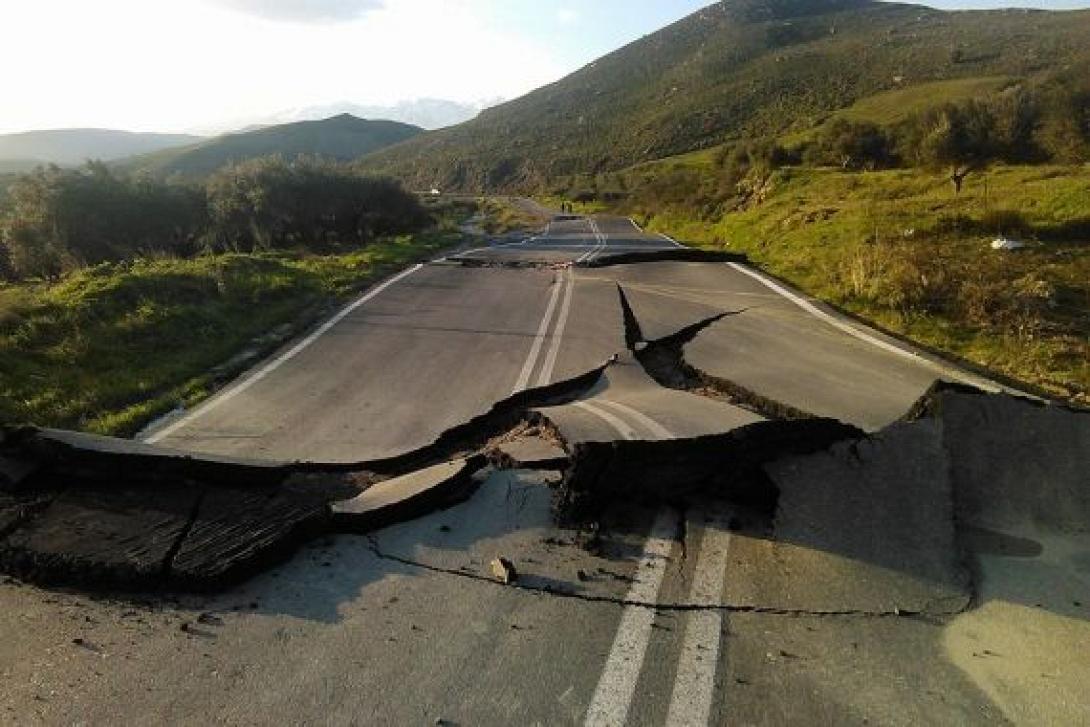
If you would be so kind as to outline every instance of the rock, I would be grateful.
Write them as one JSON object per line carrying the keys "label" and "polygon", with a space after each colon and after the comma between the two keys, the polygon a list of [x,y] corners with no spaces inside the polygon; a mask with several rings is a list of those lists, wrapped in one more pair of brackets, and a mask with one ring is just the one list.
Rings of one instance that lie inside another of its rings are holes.
{"label": "rock", "polygon": [[504,584],[510,584],[516,581],[518,577],[516,569],[511,561],[503,557],[499,557],[492,560],[490,565],[492,574],[497,580]]}

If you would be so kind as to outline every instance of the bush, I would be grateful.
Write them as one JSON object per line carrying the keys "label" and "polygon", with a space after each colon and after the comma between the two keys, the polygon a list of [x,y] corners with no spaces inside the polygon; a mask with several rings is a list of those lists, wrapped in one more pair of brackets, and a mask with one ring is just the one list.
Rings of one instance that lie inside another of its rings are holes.
{"label": "bush", "polygon": [[132,179],[115,175],[109,168],[98,162],[90,162],[78,169],[68,170],[52,166],[19,177],[10,189],[10,210],[0,227],[0,237],[10,256],[11,267],[17,276],[54,277],[69,269],[109,261],[118,261],[151,252],[185,253],[205,223],[203,193],[197,188],[167,185],[143,177]]}
{"label": "bush", "polygon": [[805,149],[804,158],[807,164],[818,166],[838,166],[845,169],[874,169],[892,166],[896,159],[893,149],[893,143],[885,131],[875,124],[867,122],[853,122],[838,118],[825,127],[818,139]]}
{"label": "bush", "polygon": [[265,250],[282,247],[326,248],[331,245],[364,243],[378,236],[411,231],[425,225],[429,218],[415,196],[405,191],[392,179],[360,175],[347,165],[306,157],[287,162],[278,156],[250,160],[226,167],[211,178],[207,185],[209,216],[208,242],[215,249],[238,251]]}

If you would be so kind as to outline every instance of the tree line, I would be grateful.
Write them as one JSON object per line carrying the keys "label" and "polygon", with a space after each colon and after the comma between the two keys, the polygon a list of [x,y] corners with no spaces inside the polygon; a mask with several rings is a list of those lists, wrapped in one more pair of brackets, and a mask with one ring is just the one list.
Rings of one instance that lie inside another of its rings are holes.
{"label": "tree line", "polygon": [[77,169],[43,167],[14,179],[0,214],[0,278],[15,280],[30,278],[52,279],[79,267],[155,254],[189,256],[205,251],[245,252],[289,248],[323,251],[346,245],[361,245],[381,236],[418,230],[431,222],[416,197],[394,180],[362,174],[353,165],[309,157],[289,160],[274,156],[229,165],[213,175],[203,186],[166,182],[144,175],[126,175],[94,160]]}
{"label": "tree line", "polygon": [[789,149],[768,141],[744,141],[723,148],[715,161],[733,184],[784,165],[833,166],[856,170],[912,166],[944,171],[957,193],[968,175],[994,162],[1025,163],[1052,162],[1070,164],[1090,163],[1090,85],[1061,84],[1031,91],[1019,85],[985,98],[941,104],[910,116],[906,120],[888,126],[838,117],[825,124],[815,138]]}

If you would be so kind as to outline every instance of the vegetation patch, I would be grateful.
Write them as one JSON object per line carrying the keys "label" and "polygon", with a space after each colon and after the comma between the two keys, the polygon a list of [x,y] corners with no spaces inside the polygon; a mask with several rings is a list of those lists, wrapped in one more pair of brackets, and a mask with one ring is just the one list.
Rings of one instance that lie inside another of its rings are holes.
{"label": "vegetation patch", "polygon": [[187,259],[167,256],[98,265],[75,272],[56,282],[34,282],[0,286],[0,423],[32,423],[122,436],[134,434],[155,417],[180,406],[193,406],[258,356],[268,352],[342,301],[377,279],[460,241],[462,236],[448,229],[382,239],[362,248],[320,255],[304,251],[205,254]]}

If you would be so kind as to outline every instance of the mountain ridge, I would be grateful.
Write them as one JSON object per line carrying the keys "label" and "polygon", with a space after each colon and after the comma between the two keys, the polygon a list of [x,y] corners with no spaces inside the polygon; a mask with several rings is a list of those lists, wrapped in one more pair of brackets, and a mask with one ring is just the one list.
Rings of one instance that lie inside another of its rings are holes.
{"label": "mountain ridge", "polygon": [[361,119],[349,114],[340,114],[326,119],[301,121],[220,135],[191,146],[175,148],[122,160],[118,165],[129,171],[143,171],[159,176],[178,175],[185,178],[201,178],[232,162],[276,154],[288,158],[303,155],[321,156],[341,161],[352,161],[385,146],[405,140],[422,133],[422,128],[394,121]]}
{"label": "mountain ridge", "polygon": [[523,191],[564,175],[612,171],[637,163],[714,146],[735,139],[804,130],[818,124],[827,115],[875,93],[929,81],[1006,75],[1026,82],[1090,70],[1090,53],[1084,41],[1090,32],[1090,11],[943,11],[923,6],[858,0],[729,0],[712,5],[595,61],[560,80],[507,103],[486,110],[476,119],[384,149],[364,160],[368,169],[395,175],[413,186],[476,191]]}
{"label": "mountain ridge", "polygon": [[135,132],[101,128],[67,128],[29,131],[0,135],[0,164],[14,166],[15,162],[32,165],[53,163],[62,166],[79,164],[88,159],[110,161],[130,156],[198,142],[202,137],[185,134],[166,134],[150,132]]}

